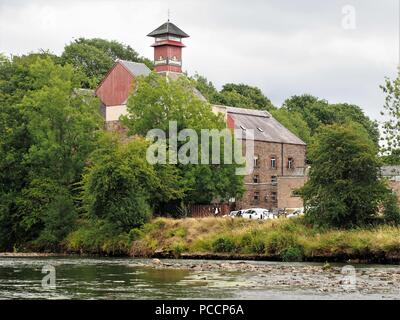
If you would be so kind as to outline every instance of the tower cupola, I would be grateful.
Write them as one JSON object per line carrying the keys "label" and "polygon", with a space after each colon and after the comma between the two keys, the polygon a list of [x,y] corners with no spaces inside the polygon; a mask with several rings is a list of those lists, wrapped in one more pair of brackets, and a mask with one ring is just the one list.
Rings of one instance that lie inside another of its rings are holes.
{"label": "tower cupola", "polygon": [[159,73],[162,72],[171,72],[182,73],[182,48],[185,47],[181,40],[190,36],[175,25],[168,20],[168,21],[147,35],[156,39],[152,47],[154,47],[154,59],[155,71]]}

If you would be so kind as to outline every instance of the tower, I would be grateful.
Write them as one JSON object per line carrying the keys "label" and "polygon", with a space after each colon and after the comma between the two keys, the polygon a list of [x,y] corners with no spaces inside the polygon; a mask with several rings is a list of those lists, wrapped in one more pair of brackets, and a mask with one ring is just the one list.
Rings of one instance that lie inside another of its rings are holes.
{"label": "tower", "polygon": [[169,72],[182,73],[182,48],[185,47],[181,40],[190,36],[175,25],[168,20],[168,21],[147,35],[156,39],[152,47],[154,47],[154,59],[155,71],[159,73],[162,72]]}

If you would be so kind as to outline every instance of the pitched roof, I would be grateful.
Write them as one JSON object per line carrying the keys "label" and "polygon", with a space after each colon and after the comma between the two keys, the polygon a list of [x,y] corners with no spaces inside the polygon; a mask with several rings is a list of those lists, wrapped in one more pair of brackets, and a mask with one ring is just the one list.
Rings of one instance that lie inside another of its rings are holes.
{"label": "pitched roof", "polygon": [[151,71],[145,64],[141,63],[134,62],[130,61],[122,60],[117,60],[117,62],[121,63],[131,74],[135,76],[139,76],[143,75],[146,76],[150,74],[152,72]]}
{"label": "pitched roof", "polygon": [[234,122],[235,129],[252,129],[254,133],[254,139],[258,141],[262,141],[280,143],[284,143],[300,145],[306,145],[306,143],[299,138],[280,123],[276,119],[272,117],[270,113],[266,111],[249,109],[242,108],[226,107],[227,112]]}
{"label": "pitched roof", "polygon": [[161,35],[170,34],[171,34],[182,37],[183,38],[189,37],[189,35],[187,34],[175,25],[169,21],[168,21],[150,33],[149,32],[148,36],[153,37]]}

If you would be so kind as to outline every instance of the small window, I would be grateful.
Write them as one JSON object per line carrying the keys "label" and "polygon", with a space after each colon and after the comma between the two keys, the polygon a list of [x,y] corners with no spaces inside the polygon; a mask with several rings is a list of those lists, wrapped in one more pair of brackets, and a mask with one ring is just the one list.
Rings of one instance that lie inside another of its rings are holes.
{"label": "small window", "polygon": [[298,189],[294,189],[292,190],[291,191],[291,197],[299,197],[301,196],[299,191]]}
{"label": "small window", "polygon": [[258,175],[254,175],[253,178],[253,182],[257,184],[261,181],[259,181],[259,176]]}
{"label": "small window", "polygon": [[289,169],[293,169],[294,167],[294,159],[292,158],[288,158],[288,167]]}
{"label": "small window", "polygon": [[240,125],[240,128],[245,131],[247,129],[242,125]]}
{"label": "small window", "polygon": [[271,200],[275,202],[276,200],[277,202],[277,193],[275,192],[271,192]]}
{"label": "small window", "polygon": [[254,155],[254,167],[257,167],[255,168],[259,167],[259,158],[257,154],[255,157]]}
{"label": "small window", "polygon": [[257,128],[260,132],[264,132],[265,131],[261,128],[259,127]]}
{"label": "small window", "polygon": [[254,193],[253,197],[254,201],[259,201],[260,194],[258,193],[260,192],[254,192]]}
{"label": "small window", "polygon": [[277,157],[273,156],[271,158],[271,167],[272,169],[276,169],[276,158]]}
{"label": "small window", "polygon": [[271,176],[271,184],[273,185],[277,185],[277,176],[273,175],[275,176]]}

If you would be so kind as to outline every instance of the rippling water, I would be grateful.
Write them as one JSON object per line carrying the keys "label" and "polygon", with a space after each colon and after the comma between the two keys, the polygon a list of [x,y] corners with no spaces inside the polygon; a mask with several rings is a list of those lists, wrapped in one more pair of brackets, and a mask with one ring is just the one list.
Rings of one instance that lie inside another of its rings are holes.
{"label": "rippling water", "polygon": [[[222,261],[163,261],[169,264],[168,268],[155,267],[151,260],[141,259],[93,258],[0,258],[0,299],[322,299],[400,299],[400,268],[381,266],[357,266],[358,284],[351,292],[338,288],[338,274],[309,271],[308,266],[316,266],[316,264],[290,264],[262,262],[251,262],[254,266],[269,267],[267,271],[243,271],[217,268],[213,269],[213,265],[221,265]],[[41,273],[43,266],[54,266],[56,288],[42,287],[42,279],[46,274]],[[205,270],[200,270],[195,266],[205,262],[209,267]]]}

